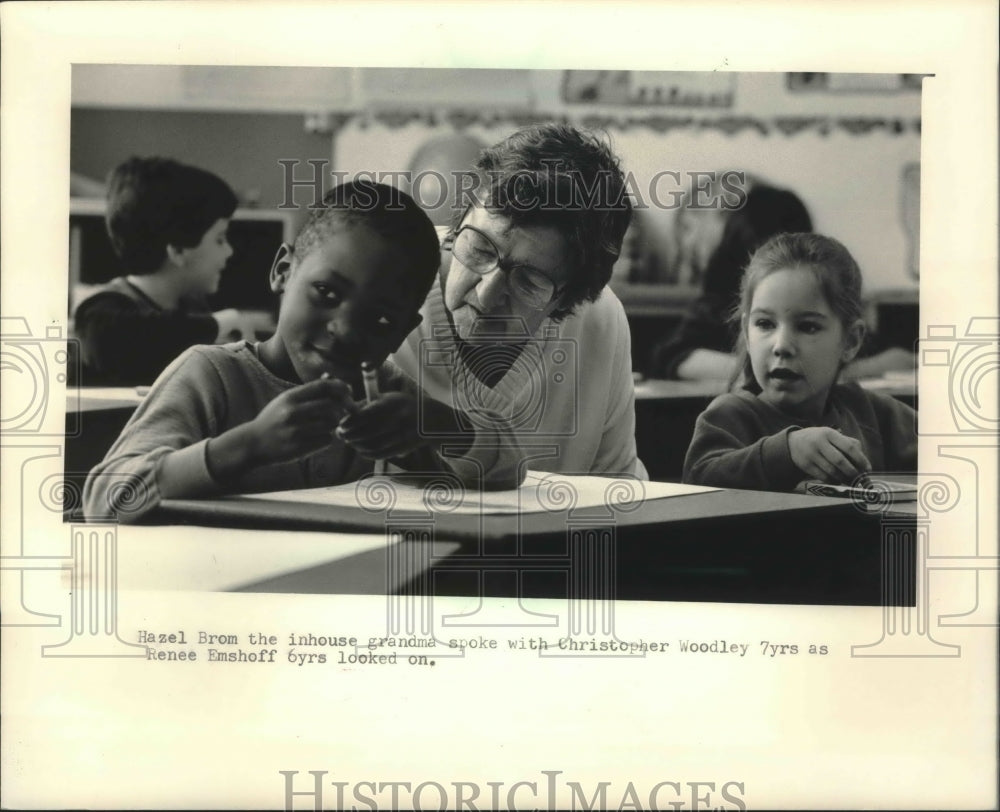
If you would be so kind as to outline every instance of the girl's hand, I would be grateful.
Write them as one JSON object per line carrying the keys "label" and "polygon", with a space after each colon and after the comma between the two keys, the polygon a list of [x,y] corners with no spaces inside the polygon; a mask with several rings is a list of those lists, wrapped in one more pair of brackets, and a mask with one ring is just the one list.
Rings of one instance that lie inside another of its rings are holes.
{"label": "girl's hand", "polygon": [[355,412],[347,415],[336,429],[336,435],[365,458],[380,460],[403,456],[415,450],[426,442],[419,434],[417,401],[411,395],[400,392],[382,394],[374,403],[363,406]]}
{"label": "girl's hand", "polygon": [[809,477],[828,483],[839,484],[850,483],[860,475],[871,471],[871,465],[864,453],[860,442],[828,427],[815,427],[793,430],[788,435],[789,449],[793,463]]}
{"label": "girl's hand", "polygon": [[254,461],[258,464],[291,460],[303,456],[329,444],[331,440],[331,434],[343,417],[358,409],[352,398],[350,387],[341,380],[325,378],[310,382],[284,392],[267,404],[250,425]]}

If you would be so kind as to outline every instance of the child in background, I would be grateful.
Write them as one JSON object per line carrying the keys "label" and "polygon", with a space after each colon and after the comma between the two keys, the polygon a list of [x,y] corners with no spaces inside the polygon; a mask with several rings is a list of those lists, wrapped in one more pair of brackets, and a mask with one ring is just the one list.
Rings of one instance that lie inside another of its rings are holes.
{"label": "child in background", "polygon": [[916,471],[917,452],[915,411],[892,397],[862,389],[857,383],[837,383],[842,368],[853,360],[864,338],[864,323],[861,317],[861,273],[855,261],[841,243],[818,234],[780,234],[767,241],[752,257],[742,281],[739,312],[742,388],[716,398],[698,419],[684,465],[684,482],[723,487],[790,492],[806,480],[848,484],[868,471]]}
{"label": "child in background", "polygon": [[[719,207],[695,208],[690,203],[678,211],[676,222],[680,256],[689,265],[691,273],[701,277],[701,293],[692,303],[670,337],[653,347],[651,373],[655,377],[696,380],[708,379],[729,380],[737,368],[738,358],[732,353],[738,338],[738,325],[733,324],[730,316],[735,305],[744,268],[753,252],[775,234],[790,232],[813,232],[812,220],[803,202],[795,193],[746,178],[748,187],[743,205],[734,211]],[[716,184],[712,194],[725,195],[722,185]]]}
{"label": "child in background", "polygon": [[[191,347],[160,376],[103,461],[89,475],[83,495],[87,517],[134,521],[164,498],[192,498],[228,493],[315,487],[353,481],[372,471],[371,459],[399,459],[402,466],[452,470],[468,482],[478,470],[476,440],[480,439],[487,455],[502,447],[502,437],[467,437],[464,447],[449,436],[449,461],[439,456],[428,462],[428,441],[418,432],[417,390],[396,370],[382,366],[379,373],[382,396],[365,407],[354,402],[362,397],[361,362],[379,367],[420,321],[419,309],[433,281],[440,259],[438,237],[429,219],[409,196],[382,184],[350,183],[331,189],[291,247],[282,245],[270,274],[271,289],[281,297],[277,331],[268,341]],[[460,433],[458,417],[449,409],[424,401],[422,419],[436,437]],[[126,506],[128,481],[142,494],[134,506]],[[464,461],[454,455],[464,450],[472,457]]]}
{"label": "child in background", "polygon": [[272,325],[231,308],[211,313],[200,302],[218,289],[220,274],[233,251],[227,240],[227,228],[238,201],[229,186],[214,174],[167,159],[134,157],[112,170],[108,185],[106,223],[109,236],[126,272],[81,302],[74,313],[74,330],[81,343],[84,385],[128,385],[149,384],[183,351],[194,344],[231,340],[231,334],[258,326],[263,330]]}

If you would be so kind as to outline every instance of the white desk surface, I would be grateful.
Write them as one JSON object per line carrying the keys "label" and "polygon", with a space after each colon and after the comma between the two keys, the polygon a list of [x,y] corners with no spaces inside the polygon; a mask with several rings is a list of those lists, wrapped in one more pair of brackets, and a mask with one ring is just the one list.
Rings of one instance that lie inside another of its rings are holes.
{"label": "white desk surface", "polygon": [[[681,381],[648,379],[635,384],[635,400],[665,400],[687,398],[712,398],[726,391],[726,384],[722,381]],[[92,411],[136,407],[142,400],[149,387],[84,387],[79,390],[78,405],[74,397],[69,400],[68,407],[71,411]],[[917,393],[915,377],[893,376],[859,381],[863,387],[895,396],[913,396]]]}
{"label": "white desk surface", "polygon": [[[179,525],[151,526],[129,525],[116,528],[118,587],[123,590],[235,591],[261,580],[279,577],[324,564],[330,564],[369,552],[373,556],[385,553],[390,545],[384,534],[364,534],[278,530],[255,530]],[[432,554],[436,556],[450,555],[460,546],[456,543],[435,541]],[[369,567],[383,582],[387,572],[385,567]],[[330,593],[338,593],[337,584],[330,582]]]}
{"label": "white desk surface", "polygon": [[[718,380],[702,381],[687,381],[648,379],[635,383],[635,400],[665,400],[689,398],[712,398],[728,390],[726,382]],[[894,374],[878,378],[859,380],[860,385],[866,389],[883,392],[892,396],[915,397],[917,391],[915,374]]]}
{"label": "white desk surface", "polygon": [[81,412],[130,408],[135,408],[143,399],[149,387],[83,387],[74,392],[70,392],[67,399],[67,410],[73,412]]}

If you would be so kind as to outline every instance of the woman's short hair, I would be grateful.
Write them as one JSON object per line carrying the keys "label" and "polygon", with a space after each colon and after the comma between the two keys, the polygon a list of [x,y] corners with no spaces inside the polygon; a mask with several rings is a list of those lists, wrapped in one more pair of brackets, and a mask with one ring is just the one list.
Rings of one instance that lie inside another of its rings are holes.
{"label": "woman's short hair", "polygon": [[[560,307],[551,315],[554,320],[565,318],[583,301],[595,301],[608,282],[632,216],[632,206],[619,160],[606,143],[593,134],[565,124],[545,124],[521,129],[497,144],[482,151],[476,166],[479,184],[475,191],[476,197],[491,211],[509,218],[514,225],[555,227],[564,237],[569,247],[570,273]],[[454,225],[460,222],[464,212],[458,212]]]}

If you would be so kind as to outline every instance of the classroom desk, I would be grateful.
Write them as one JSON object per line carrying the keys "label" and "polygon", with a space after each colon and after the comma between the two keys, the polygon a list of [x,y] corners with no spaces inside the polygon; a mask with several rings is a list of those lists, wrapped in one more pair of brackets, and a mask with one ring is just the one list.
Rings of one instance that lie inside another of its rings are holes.
{"label": "classroom desk", "polygon": [[66,492],[68,500],[76,492],[81,492],[88,472],[102,460],[143,398],[146,387],[139,389],[135,387],[83,387],[69,393],[65,422],[65,474],[70,487]]}
{"label": "classroom desk", "polygon": [[[652,379],[646,379],[635,383],[635,396],[637,401],[672,401],[692,398],[711,399],[725,391],[727,386],[722,381],[683,381]],[[150,387],[83,387],[78,390],[79,397],[73,399],[72,404],[68,404],[68,410],[83,412],[126,408],[133,409],[141,402]],[[866,379],[859,382],[863,387],[876,391],[880,391],[914,405],[916,397],[914,382],[891,379]]]}
{"label": "classroom desk", "polygon": [[[722,381],[682,381],[644,380],[635,386],[636,436],[637,448],[651,479],[665,481],[680,481],[684,458],[692,437],[697,417],[715,397],[726,389]],[[85,473],[101,460],[143,397],[135,387],[82,388],[67,406],[67,471]],[[862,386],[886,393],[916,407],[915,381],[888,378],[862,381]]]}
{"label": "classroom desk", "polygon": [[[385,576],[388,561],[422,562],[406,584],[385,587],[389,593],[497,597],[710,601],[801,604],[913,605],[915,578],[910,537],[892,543],[905,548],[890,558],[904,569],[894,574],[895,591],[884,595],[883,546],[880,517],[864,514],[843,500],[815,496],[723,490],[645,502],[634,511],[611,513],[606,509],[513,515],[381,514],[300,503],[232,498],[166,501],[151,519],[157,523],[331,534],[331,552],[343,533],[369,533],[401,540],[392,555],[352,561],[360,591],[370,594],[372,581]],[[342,563],[332,562],[259,579],[242,587],[246,591],[282,592],[321,591],[328,580],[333,591],[355,591],[340,578],[332,580]],[[453,545],[447,552],[433,547],[442,543]]]}
{"label": "classroom desk", "polygon": [[81,387],[76,392],[72,405],[68,404],[68,410],[72,408],[80,412],[87,412],[126,409],[131,411],[138,407],[150,387]]}
{"label": "classroom desk", "polygon": [[[710,400],[726,391],[727,387],[723,381],[684,381],[653,379],[646,379],[635,383],[635,396],[637,401],[674,401],[690,399],[706,399]],[[873,391],[879,391],[901,400],[915,407],[916,396],[915,381],[900,378],[859,379],[860,386]]]}
{"label": "classroom desk", "polygon": [[[393,594],[425,571],[422,561],[391,555],[393,548],[382,535],[276,530],[237,531],[218,527],[138,526],[132,525],[117,528],[117,585],[125,590],[169,590],[223,592],[281,592],[301,594]],[[430,559],[445,557],[457,549],[457,543],[433,542],[428,551]],[[390,567],[390,556],[400,564]]]}

